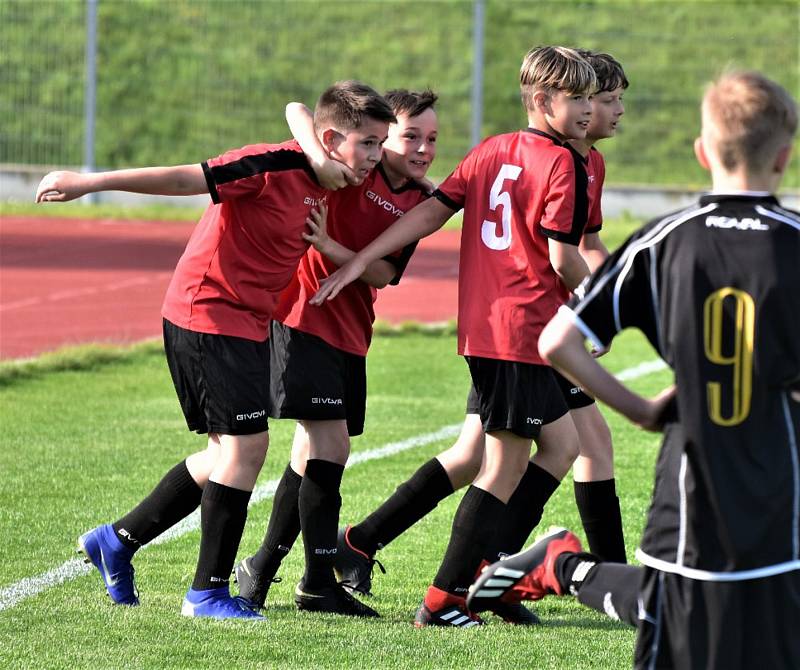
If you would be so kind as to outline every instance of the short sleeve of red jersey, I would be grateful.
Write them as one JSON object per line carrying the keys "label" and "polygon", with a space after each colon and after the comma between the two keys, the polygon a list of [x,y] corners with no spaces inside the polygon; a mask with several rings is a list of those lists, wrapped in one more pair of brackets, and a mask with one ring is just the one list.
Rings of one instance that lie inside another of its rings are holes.
{"label": "short sleeve of red jersey", "polygon": [[289,144],[256,144],[229,151],[221,155],[203,162],[202,166],[212,201],[217,204],[224,201],[240,198],[256,198],[263,190],[270,172],[297,169],[310,169],[306,158],[298,146],[296,149]]}
{"label": "short sleeve of red jersey", "polygon": [[627,240],[619,249],[609,256],[596,272],[587,278],[576,293],[583,298],[573,297],[568,305],[572,311],[575,324],[585,336],[600,346],[607,347],[617,333],[626,328],[633,327],[640,329],[654,346],[658,346],[657,324],[651,289],[651,258],[645,228]]}
{"label": "short sleeve of red jersey", "polygon": [[455,211],[459,211],[464,207],[466,196],[467,186],[470,178],[474,173],[475,154],[481,145],[477,146],[460,162],[450,176],[434,191],[433,196],[447,206]]}
{"label": "short sleeve of red jersey", "polygon": [[589,154],[589,158],[590,164],[589,169],[592,180],[589,182],[588,187],[592,193],[589,198],[590,202],[590,206],[585,233],[597,233],[602,229],[603,217],[601,203],[602,192],[604,184],[605,170],[604,160],[602,154],[592,147]]}
{"label": "short sleeve of red jersey", "polygon": [[565,148],[554,162],[544,198],[544,212],[539,225],[540,232],[547,237],[567,244],[578,245],[587,223],[588,215],[588,177],[580,157]]}

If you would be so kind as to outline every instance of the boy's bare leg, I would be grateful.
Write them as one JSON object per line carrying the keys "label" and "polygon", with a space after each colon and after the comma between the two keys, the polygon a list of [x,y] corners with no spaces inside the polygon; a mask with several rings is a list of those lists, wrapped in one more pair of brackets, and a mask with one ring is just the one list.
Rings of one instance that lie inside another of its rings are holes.
{"label": "boy's bare leg", "polygon": [[505,514],[498,524],[496,533],[487,548],[484,559],[490,563],[494,562],[499,555],[515,553],[521,550],[532,531],[540,522],[545,505],[553,494],[568,471],[578,452],[579,446],[578,434],[571,417],[569,412],[558,419],[543,426],[537,441],[537,451],[526,467],[517,487],[508,501]]}
{"label": "boy's bare leg", "polygon": [[613,450],[610,430],[596,404],[569,411],[579,433],[581,449],[573,468],[575,498],[591,552],[603,560],[626,563],[626,555],[620,506],[616,491],[613,464]]}
{"label": "boy's bare leg", "polygon": [[200,591],[218,588],[228,584],[247,515],[247,505],[257,478],[266,456],[269,439],[267,430],[259,433],[248,435],[219,435],[219,453],[204,490],[201,501],[201,543],[198,563],[191,590]]}

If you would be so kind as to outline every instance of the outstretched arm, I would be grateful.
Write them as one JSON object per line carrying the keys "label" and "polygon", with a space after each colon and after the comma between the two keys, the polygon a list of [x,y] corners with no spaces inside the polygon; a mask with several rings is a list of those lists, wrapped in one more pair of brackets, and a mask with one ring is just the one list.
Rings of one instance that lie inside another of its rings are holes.
{"label": "outstretched arm", "polygon": [[670,387],[654,398],[647,399],[632,392],[609,373],[588,353],[584,345],[584,336],[564,312],[560,310],[545,328],[539,338],[539,350],[541,355],[555,367],[594,396],[646,430],[657,431],[662,428],[662,417],[669,403],[675,395],[675,386]]}
{"label": "outstretched arm", "polygon": [[412,242],[428,235],[439,229],[454,214],[453,210],[434,197],[422,202],[399,219],[379,236],[331,275],[321,282],[320,290],[309,300],[311,304],[320,305],[325,300],[333,299],[347,285],[360,278],[371,263],[388,255]]}
{"label": "outstretched arm", "polygon": [[343,163],[330,158],[316,134],[313,122],[313,114],[309,108],[301,103],[291,102],[286,106],[285,113],[286,119],[292,134],[305,154],[321,185],[326,189],[335,190],[351,184],[358,183],[351,169]]}
{"label": "outstretched arm", "polygon": [[88,193],[113,190],[158,195],[195,195],[208,193],[208,188],[201,164],[179,166],[140,168],[94,173],[80,173],[65,171],[51,172],[44,177],[38,187],[35,202],[60,202],[73,200]]}

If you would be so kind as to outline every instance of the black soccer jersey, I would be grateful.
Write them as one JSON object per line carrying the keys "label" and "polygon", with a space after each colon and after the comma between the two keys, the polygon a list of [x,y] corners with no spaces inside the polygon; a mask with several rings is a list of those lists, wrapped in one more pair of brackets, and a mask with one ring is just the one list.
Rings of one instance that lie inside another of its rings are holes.
{"label": "black soccer jersey", "polygon": [[645,532],[637,557],[651,567],[702,580],[742,580],[800,569],[800,403],[791,397],[791,389],[800,389],[800,214],[782,208],[773,196],[761,193],[702,196],[699,204],[646,225],[611,256],[585,286],[585,299],[570,306],[576,324],[587,337],[606,345],[622,328],[639,327],[673,370],[678,390],[678,421],[667,426],[657,465],[655,488]]}

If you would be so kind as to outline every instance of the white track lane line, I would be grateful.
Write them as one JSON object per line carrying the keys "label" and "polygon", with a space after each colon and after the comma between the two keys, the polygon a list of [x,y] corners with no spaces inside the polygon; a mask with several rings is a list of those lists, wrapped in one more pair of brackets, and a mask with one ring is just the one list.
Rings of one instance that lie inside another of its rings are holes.
{"label": "white track lane line", "polygon": [[[59,566],[37,576],[24,578],[0,590],[0,611],[12,608],[24,600],[35,596],[52,587],[90,573],[95,568],[90,564],[85,564],[82,559],[70,559]],[[461,423],[444,427],[434,432],[415,436],[403,441],[386,444],[380,447],[351,454],[346,467],[373,460],[385,458],[401,452],[454,437],[460,432]],[[200,528],[200,516],[199,509],[141,549],[174,540]],[[619,380],[631,380],[663,369],[667,366],[661,360],[653,360],[625,370],[616,375]],[[273,497],[279,480],[275,479],[264,483],[254,489],[249,505],[251,506]]]}

